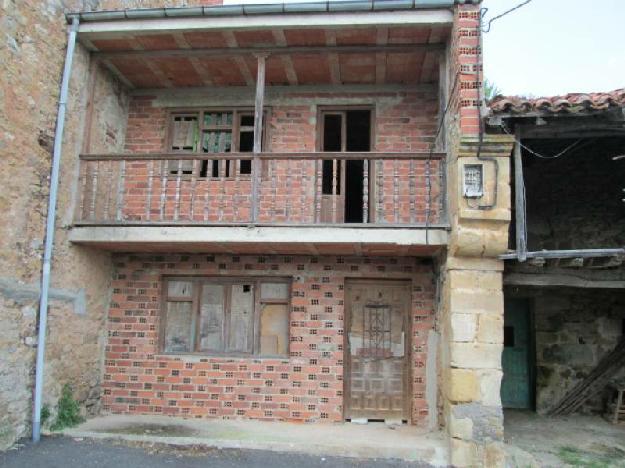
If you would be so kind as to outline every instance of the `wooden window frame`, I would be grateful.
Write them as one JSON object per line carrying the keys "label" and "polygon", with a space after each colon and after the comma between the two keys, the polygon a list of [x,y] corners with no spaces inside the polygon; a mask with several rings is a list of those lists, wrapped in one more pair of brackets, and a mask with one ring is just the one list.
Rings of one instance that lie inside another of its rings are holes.
{"label": "wooden window frame", "polygon": [[[192,355],[206,357],[214,356],[283,359],[288,358],[290,351],[290,319],[291,307],[292,279],[285,277],[257,276],[240,277],[188,276],[162,276],[161,281],[162,288],[160,304],[158,354],[163,355]],[[252,327],[253,343],[251,352],[232,352],[226,351],[226,335],[229,328],[231,312],[230,306],[231,298],[231,286],[244,283],[253,284],[254,290]],[[199,350],[201,288],[203,284],[217,284],[226,286],[224,294],[224,318],[222,326],[223,350]],[[168,302],[192,302],[193,322],[195,326],[192,340],[193,350],[185,352],[165,350],[166,314]],[[287,348],[284,354],[260,354],[261,311],[263,304],[281,304],[286,305],[288,314],[287,321]],[[269,299],[261,297],[261,287],[262,283],[275,283],[288,284],[288,293],[286,299]],[[192,282],[192,290],[191,297],[168,297],[168,285],[170,281]]]}
{"label": "wooden window frame", "polygon": [[[205,131],[218,130],[230,131],[232,135],[230,153],[239,153],[240,137],[240,131],[253,131],[253,125],[241,127],[240,122],[240,117],[244,115],[251,115],[253,118],[255,110],[253,106],[233,106],[229,107],[202,107],[180,108],[171,108],[167,110],[167,133],[164,151],[166,153],[198,154],[200,160],[202,155],[208,155],[216,153],[204,153],[202,150],[202,137]],[[174,133],[174,118],[179,116],[193,116],[197,118],[198,126],[198,136],[197,147],[195,151],[179,150],[173,150],[172,148]],[[225,126],[215,125],[205,126],[204,121],[204,115],[207,113],[232,113],[233,118],[231,126]],[[268,123],[271,116],[271,107],[263,107],[264,118],[263,131],[261,143],[261,152],[266,152],[270,140]],[[229,176],[222,178],[233,179],[237,176],[242,179],[251,179],[251,174],[237,174],[236,171],[230,171]],[[222,168],[220,163],[219,172],[221,176],[215,177],[208,174],[201,179],[210,179],[217,180],[221,179]],[[253,155],[253,151],[248,151],[249,155]],[[182,176],[189,176],[192,174],[183,174]],[[230,160],[235,162],[235,167],[237,167],[236,160]],[[199,173],[194,176],[200,177]],[[177,174],[170,174],[176,177]],[[225,157],[223,161],[228,160]]]}
{"label": "wooden window frame", "polygon": [[[376,134],[375,130],[376,120],[376,104],[371,104],[347,105],[321,105],[317,106],[317,118],[316,141],[316,151],[323,152],[324,123],[325,121],[323,117],[326,114],[346,114],[346,112],[356,110],[366,110],[370,111],[370,148],[369,152],[376,152]],[[343,128],[342,135],[341,152],[346,152],[346,121],[344,115],[342,124]]]}

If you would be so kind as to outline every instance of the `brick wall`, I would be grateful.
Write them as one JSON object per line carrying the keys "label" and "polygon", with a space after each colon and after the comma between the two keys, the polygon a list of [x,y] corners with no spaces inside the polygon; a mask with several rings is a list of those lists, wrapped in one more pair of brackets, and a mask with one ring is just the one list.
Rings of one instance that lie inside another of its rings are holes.
{"label": "brick wall", "polygon": [[454,123],[462,135],[475,135],[479,133],[479,97],[483,100],[483,96],[479,96],[478,89],[483,86],[483,69],[480,42],[480,5],[456,5],[454,26],[452,31],[449,60],[450,73],[448,87],[452,89],[456,80],[455,92],[450,96],[450,115],[456,119]]}
{"label": "brick wall", "polygon": [[[131,162],[126,168],[123,216],[127,219],[141,221],[150,219],[237,222],[249,222],[251,210],[251,185],[249,177],[225,180],[184,178],[180,180],[166,175],[167,163],[150,162]],[[431,200],[430,224],[440,222],[443,208],[441,166],[438,160],[426,161],[377,161],[370,171],[371,184],[379,187],[379,197],[373,201],[374,190],[370,191],[370,206],[377,211],[379,222],[394,223],[425,222],[427,201]],[[365,102],[374,105],[375,150],[395,152],[428,151],[435,130],[437,106],[436,93],[430,91],[400,92],[366,95]],[[317,168],[314,161],[305,161],[295,158],[288,160],[265,162],[260,185],[259,222],[314,223],[316,214]],[[272,105],[267,127],[268,152],[309,152],[316,150],[317,118],[317,102],[327,103],[327,94],[337,103],[355,99],[355,95],[330,93],[299,93],[295,91],[281,96],[279,104]],[[166,150],[167,108],[160,106],[157,96],[135,96],[130,104],[125,150],[134,153],[160,152]],[[431,188],[428,194],[425,182],[429,169]],[[100,166],[100,173],[106,175],[108,170]],[[86,200],[85,206],[91,206],[90,200]]]}
{"label": "brick wall", "polygon": [[[290,99],[298,103],[305,99],[310,104],[266,104],[271,107],[270,119],[267,125],[269,144],[265,151],[281,152],[298,151],[315,151],[316,145],[317,116],[316,103],[322,101],[327,104],[329,95],[339,105],[343,102],[354,104],[354,98],[360,96],[362,104],[374,104],[375,112],[375,151],[392,152],[428,151],[437,127],[438,96],[436,91],[416,91],[414,92],[370,93],[365,95],[334,93],[303,93],[293,92],[284,95],[284,100]],[[129,111],[125,151],[139,153],[160,152],[165,150],[165,140],[167,129],[167,108],[159,106],[157,96],[137,95],[132,98]],[[253,102],[238,102],[239,106],[253,106]]]}
{"label": "brick wall", "polygon": [[[343,400],[343,306],[345,277],[412,279],[412,386],[412,422],[425,427],[428,422],[428,408],[425,398],[427,335],[433,324],[433,267],[411,258],[343,258],[339,257],[194,255],[171,255],[116,255],[115,260],[116,270],[109,316],[109,337],[107,345],[104,381],[103,410],[115,413],[163,414],[196,417],[243,418],[296,421],[341,421]],[[174,275],[241,276],[270,275],[292,277],[292,311],[290,315],[290,357],[284,359],[178,356],[160,355],[157,349],[162,275]]]}

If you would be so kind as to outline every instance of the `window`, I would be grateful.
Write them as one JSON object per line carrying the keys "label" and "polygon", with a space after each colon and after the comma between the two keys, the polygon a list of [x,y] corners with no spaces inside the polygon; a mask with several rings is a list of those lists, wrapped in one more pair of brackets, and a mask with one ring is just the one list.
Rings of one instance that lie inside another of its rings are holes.
{"label": "window", "polygon": [[[171,112],[169,144],[169,150],[173,152],[192,152],[204,154],[237,152],[242,153],[253,151],[254,129],[254,109],[230,109],[226,110],[204,110],[192,112]],[[207,159],[202,161],[197,169],[199,177],[230,178],[239,175],[247,176],[251,175],[252,161],[243,159],[235,160],[215,160]],[[175,175],[179,173],[188,175],[193,173],[193,160],[187,160],[177,161],[171,160],[168,168],[169,174]]]}
{"label": "window", "polygon": [[290,291],[290,283],[287,279],[223,278],[181,278],[171,277],[164,280],[164,293],[163,310],[161,316],[161,350],[166,353],[190,353],[277,356],[286,356],[288,352],[288,338]]}

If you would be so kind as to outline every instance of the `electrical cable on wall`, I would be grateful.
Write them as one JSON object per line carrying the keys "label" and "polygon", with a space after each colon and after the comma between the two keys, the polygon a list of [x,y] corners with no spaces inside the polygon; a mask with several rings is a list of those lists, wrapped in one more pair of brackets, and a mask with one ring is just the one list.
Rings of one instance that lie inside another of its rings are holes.
{"label": "electrical cable on wall", "polygon": [[431,159],[433,154],[436,141],[444,125],[451,101],[457,87],[459,79],[460,71],[458,71],[455,75],[453,84],[450,92],[442,115],[440,119],[439,124],[429,148],[428,157],[426,160],[426,179],[427,197],[426,212],[425,227],[426,245],[429,245],[429,223],[431,207],[431,167],[430,169]]}

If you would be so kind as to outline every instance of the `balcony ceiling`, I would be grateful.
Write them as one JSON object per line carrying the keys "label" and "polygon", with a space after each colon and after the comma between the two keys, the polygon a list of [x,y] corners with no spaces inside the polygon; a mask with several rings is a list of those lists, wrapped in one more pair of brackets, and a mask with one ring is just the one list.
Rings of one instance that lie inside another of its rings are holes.
{"label": "balcony ceiling", "polygon": [[408,85],[434,83],[438,80],[439,57],[450,32],[450,25],[433,25],[409,26],[377,26],[337,28],[280,28],[248,30],[170,31],[157,34],[121,33],[83,36],[81,41],[99,57],[120,79],[133,88],[163,88],[221,86],[252,86],[255,82],[257,63],[253,53],[260,51],[271,52],[266,62],[266,85],[271,86],[287,85],[398,84]]}

